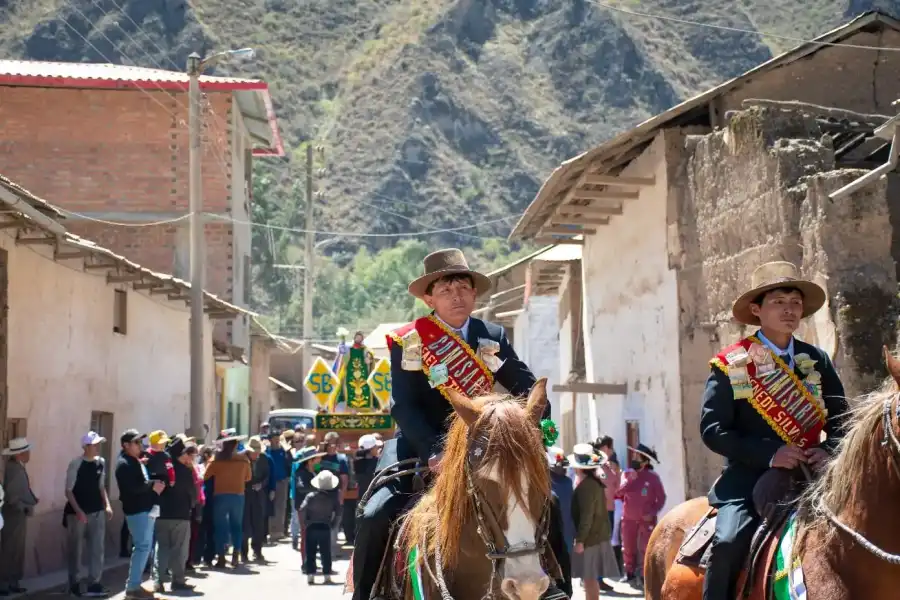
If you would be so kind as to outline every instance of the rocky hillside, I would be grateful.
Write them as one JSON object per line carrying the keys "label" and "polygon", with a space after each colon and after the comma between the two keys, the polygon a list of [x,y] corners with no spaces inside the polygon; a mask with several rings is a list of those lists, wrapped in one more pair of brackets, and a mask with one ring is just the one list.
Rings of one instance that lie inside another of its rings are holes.
{"label": "rocky hillside", "polygon": [[[326,147],[326,170],[321,181],[327,206],[321,229],[390,232],[454,227],[516,215],[527,205],[550,170],[559,162],[702,89],[744,71],[795,43],[789,41],[681,24],[659,18],[666,16],[807,39],[874,7],[900,15],[900,1],[842,0],[724,0],[608,0],[614,6],[656,15],[650,18],[613,11],[591,0],[0,0],[0,56],[47,60],[108,61],[174,69],[183,67],[188,52],[249,46],[259,51],[250,64],[221,66],[220,71],[263,77],[271,84],[291,156],[268,173],[283,186],[301,168],[302,144],[309,139]],[[480,237],[505,235],[514,219],[458,234],[443,234],[435,243],[477,242]],[[376,238],[370,246],[391,245],[392,238]]]}

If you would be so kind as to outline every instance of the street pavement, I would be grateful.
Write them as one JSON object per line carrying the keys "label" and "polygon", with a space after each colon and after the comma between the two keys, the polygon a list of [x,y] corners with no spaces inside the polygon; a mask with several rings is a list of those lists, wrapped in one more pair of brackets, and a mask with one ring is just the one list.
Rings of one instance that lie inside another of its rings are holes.
{"label": "street pavement", "polygon": [[[343,583],[349,564],[349,551],[345,551],[340,559],[334,564],[334,568],[339,574],[334,577],[336,584],[331,586],[323,585],[321,575],[316,578],[318,584],[310,589],[302,572],[300,553],[292,550],[289,541],[285,540],[264,550],[265,557],[270,562],[266,565],[248,565],[233,569],[217,570],[202,568],[188,580],[197,587],[193,593],[181,594],[159,594],[159,598],[207,598],[211,599],[234,598],[248,599],[290,597],[292,589],[302,590],[297,597],[321,600],[336,600],[350,597],[343,594]],[[123,586],[127,571],[124,566],[108,569],[104,575],[104,584],[114,592],[113,599],[124,600]],[[629,598],[635,600],[644,600],[640,592],[621,584],[615,584],[619,592],[601,596],[601,598]],[[62,589],[58,588],[26,596],[28,600],[58,600],[69,595]],[[584,594],[577,581],[573,600],[584,600]],[[149,583],[145,582],[145,587],[149,587]]]}

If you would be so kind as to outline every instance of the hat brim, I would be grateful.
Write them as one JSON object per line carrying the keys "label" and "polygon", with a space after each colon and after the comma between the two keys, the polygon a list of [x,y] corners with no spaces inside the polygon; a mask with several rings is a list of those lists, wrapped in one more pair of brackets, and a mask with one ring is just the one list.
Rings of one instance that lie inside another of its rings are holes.
{"label": "hat brim", "polygon": [[444,277],[452,275],[470,275],[473,279],[476,292],[476,296],[480,296],[489,291],[492,286],[491,280],[485,275],[481,273],[470,269],[456,268],[449,268],[436,271],[422,276],[409,283],[408,290],[411,295],[417,298],[422,298],[430,284]]}
{"label": "hat brim", "polygon": [[316,458],[320,458],[326,456],[326,453],[316,453],[305,457],[299,458],[296,461],[298,464],[307,462]]}
{"label": "hat brim", "polygon": [[631,451],[641,455],[654,462],[658,464],[660,463],[659,459],[646,452],[630,446],[626,447]]}
{"label": "hat brim", "polygon": [[[582,470],[594,470],[599,469],[605,465],[607,461],[603,461],[589,465],[581,464],[578,463],[574,454],[566,457],[566,460],[569,462],[568,467],[575,469]],[[601,472],[601,478],[605,478],[605,473]]]}
{"label": "hat brim", "polygon": [[735,320],[740,323],[753,326],[759,326],[760,322],[750,309],[752,302],[760,295],[771,290],[783,288],[799,290],[803,296],[803,308],[802,319],[811,316],[824,306],[826,299],[826,294],[824,289],[816,283],[806,280],[789,280],[770,283],[750,290],[741,295],[733,304],[732,313]]}
{"label": "hat brim", "polygon": [[31,445],[29,444],[22,448],[16,449],[7,448],[3,450],[1,454],[4,456],[13,456],[27,452],[31,450]]}

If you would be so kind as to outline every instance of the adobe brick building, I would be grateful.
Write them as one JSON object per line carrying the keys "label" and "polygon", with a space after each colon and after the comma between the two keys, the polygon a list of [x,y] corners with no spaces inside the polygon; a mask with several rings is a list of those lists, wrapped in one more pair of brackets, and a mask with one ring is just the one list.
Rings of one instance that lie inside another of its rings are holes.
{"label": "adobe brick building", "polygon": [[[40,196],[52,198],[67,212],[67,228],[151,269],[189,280],[189,149],[187,76],[181,73],[116,65],[11,61],[0,61],[0,122],[4,123],[0,146],[0,170]],[[252,156],[283,156],[283,150],[266,82],[256,80],[216,77],[201,77],[203,155],[202,164],[204,212],[212,215],[205,225],[207,245],[207,290],[245,308],[249,303],[250,226],[225,220],[250,221]],[[229,342],[249,350],[249,324],[243,319],[227,323],[224,335]],[[181,217],[176,223],[154,224]],[[123,226],[98,222],[128,223]]]}

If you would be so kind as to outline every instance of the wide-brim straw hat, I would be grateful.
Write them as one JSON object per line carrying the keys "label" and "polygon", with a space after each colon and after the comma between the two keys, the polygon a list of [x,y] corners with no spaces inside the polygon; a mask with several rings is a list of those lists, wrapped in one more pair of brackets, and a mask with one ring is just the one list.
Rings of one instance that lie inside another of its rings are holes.
{"label": "wide-brim straw hat", "polygon": [[418,298],[422,298],[429,285],[433,282],[447,276],[459,274],[469,274],[473,279],[477,296],[489,291],[492,286],[491,281],[486,275],[470,269],[464,255],[461,250],[454,248],[436,251],[426,256],[423,262],[424,266],[424,274],[410,283],[407,289],[411,295]]}
{"label": "wide-brim straw hat", "polygon": [[30,444],[25,437],[20,438],[14,438],[9,442],[9,446],[0,453],[4,456],[14,456],[29,451],[31,448]]}
{"label": "wide-brim straw hat", "polygon": [[[596,451],[591,444],[584,443],[573,446],[573,453],[568,456],[569,467],[583,470],[598,469],[607,463],[608,459],[605,453]],[[606,476],[600,471],[601,478]]]}
{"label": "wide-brim straw hat", "polygon": [[802,318],[807,317],[815,313],[825,304],[826,296],[824,289],[814,282],[799,278],[798,268],[792,263],[784,261],[777,261],[764,264],[755,269],[751,277],[751,289],[742,294],[734,303],[732,309],[733,316],[739,323],[756,326],[760,325],[759,319],[751,312],[750,305],[762,294],[768,291],[780,288],[790,288],[799,290],[804,297]]}
{"label": "wide-brim straw hat", "polygon": [[647,458],[648,460],[652,460],[653,462],[660,463],[655,450],[643,444],[638,444],[637,447],[628,446],[628,449]]}
{"label": "wide-brim straw hat", "polygon": [[248,438],[246,435],[239,435],[231,431],[233,430],[224,430],[220,435],[215,441],[218,446],[226,442],[235,441],[242,441]]}

